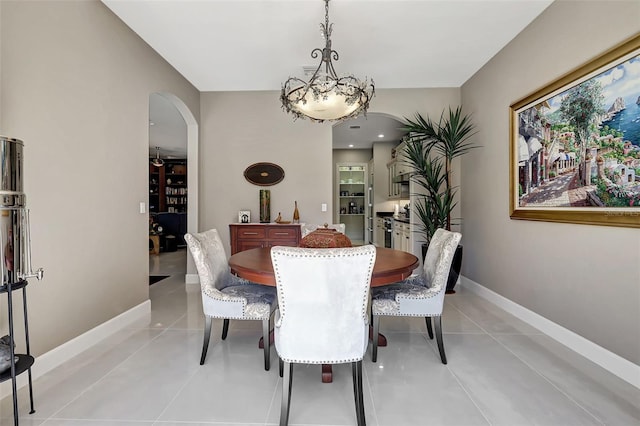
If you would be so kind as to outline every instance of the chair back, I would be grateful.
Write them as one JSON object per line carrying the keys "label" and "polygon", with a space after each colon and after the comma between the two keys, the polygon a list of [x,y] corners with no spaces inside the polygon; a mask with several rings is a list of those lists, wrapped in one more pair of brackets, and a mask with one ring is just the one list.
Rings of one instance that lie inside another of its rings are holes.
{"label": "chair back", "polygon": [[272,247],[271,255],[276,281],[279,307],[276,314],[275,345],[280,358],[285,362],[304,363],[342,363],[362,360],[368,341],[368,316],[369,288],[376,255],[375,247],[370,244],[361,247],[324,249],[289,247]]}
{"label": "chair back", "polygon": [[[310,233],[318,229],[325,229],[325,225],[311,224],[301,224],[301,236],[304,237]],[[327,229],[333,229],[340,233],[345,234],[346,225],[343,222],[338,224],[331,224],[327,225]]]}
{"label": "chair back", "polygon": [[201,233],[189,233],[185,234],[185,240],[194,260],[195,265],[198,273],[202,291],[205,292],[220,290],[227,286],[231,276],[229,269],[227,256],[222,242],[216,229],[212,229]]}
{"label": "chair back", "polygon": [[461,239],[461,234],[440,228],[436,230],[429,244],[423,264],[423,273],[425,281],[433,293],[439,292],[445,290],[449,272],[455,251]]}

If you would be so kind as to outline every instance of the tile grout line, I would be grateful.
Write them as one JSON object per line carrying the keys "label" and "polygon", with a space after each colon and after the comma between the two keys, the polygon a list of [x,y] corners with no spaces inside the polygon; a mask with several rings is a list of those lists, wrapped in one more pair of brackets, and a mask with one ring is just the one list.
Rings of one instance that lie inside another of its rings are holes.
{"label": "tile grout line", "polygon": [[[275,384],[270,403],[269,408],[267,411],[265,420],[264,421],[263,426],[265,426],[269,425],[269,418],[271,411],[271,407],[273,407],[275,403],[278,389],[278,387],[282,387],[281,381],[282,383],[283,378],[279,377]],[[279,356],[277,356],[278,364],[278,369],[279,367]],[[275,351],[275,343],[274,345],[274,353]],[[270,367],[273,368],[273,366]]]}
{"label": "tile grout line", "polygon": [[553,383],[549,378],[525,360],[518,355],[507,346],[503,344],[500,340],[496,339],[493,335],[490,335],[496,342],[510,353],[526,366],[532,371],[534,372],[546,382],[563,395],[570,401],[574,403],[578,407],[595,419],[599,423],[604,426],[605,424],[603,421],[581,404],[578,402],[566,392]]}
{"label": "tile grout line", "polygon": [[[593,413],[592,413],[573,398],[557,386],[548,378],[543,374],[505,345],[492,333],[486,330],[462,311],[457,306],[450,304],[454,308],[470,321],[476,325],[482,330],[494,341],[526,366],[569,400],[592,417],[603,426],[606,424]],[[520,333],[497,333],[496,335],[528,336],[530,334]],[[542,333],[540,334],[532,334],[535,335],[545,335]]]}
{"label": "tile grout line", "polygon": [[[180,393],[195,376],[198,372],[197,367],[190,376],[176,392],[169,402],[165,406],[155,419],[153,424],[155,425],[157,422],[161,421],[160,419],[167,410],[171,404],[175,401]],[[171,328],[172,332],[177,331],[184,332],[188,334],[196,331],[189,329],[173,329],[174,325],[187,316],[186,312],[177,319],[170,325],[166,327],[164,331],[155,337],[158,337],[166,333]]]}
{"label": "tile grout line", "polygon": [[[370,379],[366,370],[363,365],[362,372],[363,372],[363,376],[366,376],[367,386],[367,390],[369,394],[369,398],[371,401],[371,406],[373,413],[373,417],[375,421],[375,424],[379,426],[380,423],[377,414],[376,406],[374,398]],[[366,357],[368,350],[367,350],[363,358],[363,363],[364,365],[364,357]],[[366,411],[365,413],[365,419],[366,417]]]}
{"label": "tile grout line", "polygon": [[[45,423],[49,420],[58,420],[54,416],[62,411],[99,384],[101,382],[110,374],[145,348],[147,347],[154,341],[166,333],[168,328],[164,328],[163,330],[151,339],[146,343],[133,352],[112,368],[106,372],[99,378],[64,405],[45,419]],[[157,328],[147,327],[138,329],[141,330],[147,329],[150,330],[157,330]]]}
{"label": "tile grout line", "polygon": [[[476,408],[482,416],[486,421],[489,426],[493,424],[488,417],[475,400],[471,394],[466,388],[459,378],[449,366],[447,363],[446,367],[447,369]],[[489,334],[486,330],[473,320],[469,317],[456,306],[450,303],[446,303],[450,306],[456,310],[462,315],[478,327],[484,334]],[[477,334],[475,333],[458,333],[461,334]],[[443,345],[444,343],[444,337],[443,339]],[[481,335],[483,333],[478,333]]]}

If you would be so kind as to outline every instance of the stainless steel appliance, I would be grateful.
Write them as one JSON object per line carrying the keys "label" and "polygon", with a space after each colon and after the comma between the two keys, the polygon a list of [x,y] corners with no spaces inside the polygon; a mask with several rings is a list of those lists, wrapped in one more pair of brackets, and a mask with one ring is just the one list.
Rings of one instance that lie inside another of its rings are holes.
{"label": "stainless steel appliance", "polygon": [[[2,281],[0,288],[0,293],[7,293],[7,301],[9,348],[10,353],[8,358],[10,365],[0,375],[0,382],[11,379],[12,384],[14,424],[18,426],[17,383],[17,376],[27,370],[31,413],[34,413],[31,368],[34,362],[34,358],[30,353],[27,311],[26,286],[29,278],[43,278],[42,268],[32,272],[29,224],[29,212],[26,206],[26,197],[23,191],[23,144],[20,140],[0,136],[0,260],[0,273]],[[25,353],[16,353],[13,311],[13,291],[21,291],[22,297],[25,343]]]}
{"label": "stainless steel appliance", "polygon": [[391,217],[385,217],[384,220],[384,231],[385,236],[384,241],[384,247],[387,248],[392,248],[392,239],[393,225],[393,221]]}
{"label": "stainless steel appliance", "polygon": [[33,273],[31,262],[29,217],[29,212],[26,206],[26,196],[23,191],[23,181],[22,177],[23,165],[23,143],[19,140],[0,136],[0,257],[5,260],[1,264],[2,278],[2,285],[18,282],[30,278],[36,278],[41,279],[43,273],[42,268]]}

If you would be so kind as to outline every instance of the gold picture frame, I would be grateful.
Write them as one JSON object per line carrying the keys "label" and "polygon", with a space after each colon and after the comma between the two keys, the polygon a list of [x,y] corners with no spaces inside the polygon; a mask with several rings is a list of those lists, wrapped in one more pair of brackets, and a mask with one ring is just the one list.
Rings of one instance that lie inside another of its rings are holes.
{"label": "gold picture frame", "polygon": [[510,218],[515,219],[640,228],[640,34],[638,34],[510,106]]}

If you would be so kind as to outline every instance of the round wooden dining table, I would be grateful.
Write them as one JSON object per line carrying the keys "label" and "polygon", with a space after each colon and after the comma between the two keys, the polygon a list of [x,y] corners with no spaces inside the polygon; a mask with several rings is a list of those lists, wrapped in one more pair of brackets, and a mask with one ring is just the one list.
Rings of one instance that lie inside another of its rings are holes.
{"label": "round wooden dining table", "polygon": [[[376,257],[371,280],[371,287],[380,286],[403,280],[409,277],[414,269],[418,267],[420,262],[417,257],[410,253],[394,249],[376,247]],[[231,271],[240,277],[262,285],[275,286],[276,282],[272,265],[270,247],[250,249],[233,254],[228,261]],[[322,365],[322,382],[327,383],[332,382],[332,370],[331,365]],[[378,346],[386,346],[386,338],[380,333],[378,337]],[[258,347],[263,348],[262,338]],[[373,338],[371,329],[369,338]]]}
{"label": "round wooden dining table", "polygon": [[[376,247],[376,259],[372,274],[371,287],[380,286],[403,280],[409,277],[414,269],[419,266],[419,259],[411,253],[387,248]],[[276,282],[271,261],[270,247],[250,249],[233,254],[229,259],[229,265],[233,273],[242,278],[264,285],[275,286]]]}

